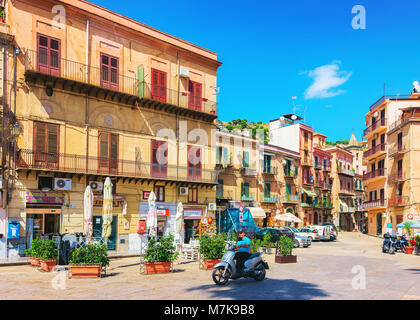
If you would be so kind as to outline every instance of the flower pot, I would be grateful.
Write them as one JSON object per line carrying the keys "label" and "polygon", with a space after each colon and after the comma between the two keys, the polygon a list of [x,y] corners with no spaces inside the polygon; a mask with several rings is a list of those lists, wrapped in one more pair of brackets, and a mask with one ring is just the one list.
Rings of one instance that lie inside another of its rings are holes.
{"label": "flower pot", "polygon": [[172,262],[156,262],[154,263],[146,263],[146,274],[167,273],[169,273],[171,268]]}
{"label": "flower pot", "polygon": [[31,266],[38,267],[40,266],[40,259],[38,258],[32,257],[31,256],[29,260],[31,265]]}
{"label": "flower pot", "polygon": [[222,259],[204,259],[203,261],[204,269],[206,270],[210,270],[214,269],[214,266],[222,261],[220,260]]}
{"label": "flower pot", "polygon": [[297,263],[297,256],[289,255],[291,256],[280,256],[276,255],[275,258],[275,262],[278,263],[286,264],[287,263]]}
{"label": "flower pot", "polygon": [[44,271],[49,272],[53,271],[53,270],[56,265],[56,260],[48,260],[50,261],[41,260],[40,263],[41,269]]}
{"label": "flower pot", "polygon": [[72,277],[91,277],[96,278],[100,277],[101,273],[101,265],[83,265],[75,266],[77,265],[72,265],[71,267],[70,265],[71,273]]}
{"label": "flower pot", "polygon": [[414,247],[405,247],[406,254],[413,254]]}

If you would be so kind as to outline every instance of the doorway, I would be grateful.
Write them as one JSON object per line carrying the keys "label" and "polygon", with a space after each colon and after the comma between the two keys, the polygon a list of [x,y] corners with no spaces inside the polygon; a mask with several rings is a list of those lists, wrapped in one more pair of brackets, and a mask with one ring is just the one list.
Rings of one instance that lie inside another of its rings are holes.
{"label": "doorway", "polygon": [[[111,235],[108,239],[107,244],[107,248],[109,251],[113,251],[117,249],[117,216],[113,216],[113,218],[111,226]],[[102,216],[94,216],[93,219],[93,237],[100,238],[102,237],[102,224],[103,220]]]}
{"label": "doorway", "polygon": [[318,225],[318,214],[316,211],[314,214],[314,225]]}
{"label": "doorway", "polygon": [[378,213],[377,216],[377,235],[382,235],[382,213]]}

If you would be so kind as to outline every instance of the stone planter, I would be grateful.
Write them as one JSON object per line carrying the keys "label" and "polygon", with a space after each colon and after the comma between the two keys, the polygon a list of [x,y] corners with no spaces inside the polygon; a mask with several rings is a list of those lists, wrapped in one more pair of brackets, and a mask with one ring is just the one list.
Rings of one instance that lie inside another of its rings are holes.
{"label": "stone planter", "polygon": [[220,260],[222,259],[204,259],[203,261],[203,265],[205,270],[210,270],[214,269],[214,266],[222,261]]}
{"label": "stone planter", "polygon": [[92,278],[97,278],[101,276],[101,265],[72,265],[71,267],[70,265],[71,273],[72,277],[76,277],[89,278],[94,277]]}
{"label": "stone planter", "polygon": [[157,262],[155,263],[146,263],[146,274],[169,273],[171,268],[172,262]]}
{"label": "stone planter", "polygon": [[32,257],[31,256],[29,260],[31,265],[31,266],[38,267],[42,264],[40,264],[40,259],[38,258]]}
{"label": "stone planter", "polygon": [[278,263],[284,264],[289,263],[297,263],[297,256],[292,255],[288,256],[282,256],[276,255],[275,258],[275,262]]}
{"label": "stone planter", "polygon": [[41,260],[40,262],[41,270],[46,271],[44,272],[49,272],[53,271],[53,270],[56,265],[56,260],[48,260],[50,261]]}

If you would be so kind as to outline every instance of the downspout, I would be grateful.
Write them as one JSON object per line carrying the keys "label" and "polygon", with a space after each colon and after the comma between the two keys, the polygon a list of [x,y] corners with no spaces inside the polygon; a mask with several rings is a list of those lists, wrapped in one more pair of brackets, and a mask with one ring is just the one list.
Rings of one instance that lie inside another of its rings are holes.
{"label": "downspout", "polygon": [[[178,113],[176,113],[176,134],[177,154],[177,179],[179,179],[179,131],[179,120]],[[177,106],[179,106],[180,94],[180,59],[179,52],[177,52]],[[177,203],[179,200],[179,192],[177,192]]]}
{"label": "downspout", "polygon": [[[85,111],[86,138],[86,156],[85,171],[87,174],[88,170],[88,166],[89,148],[89,94],[87,90],[86,94]],[[89,34],[90,22],[88,18],[86,21],[86,76],[86,83],[90,83],[89,74]]]}

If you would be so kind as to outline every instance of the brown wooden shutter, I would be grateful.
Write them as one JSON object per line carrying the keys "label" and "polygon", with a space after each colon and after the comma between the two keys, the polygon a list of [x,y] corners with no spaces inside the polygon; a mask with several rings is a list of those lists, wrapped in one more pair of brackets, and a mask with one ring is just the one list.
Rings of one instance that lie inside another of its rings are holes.
{"label": "brown wooden shutter", "polygon": [[166,72],[161,71],[154,69],[152,69],[152,99],[164,102],[166,102]]}
{"label": "brown wooden shutter", "polygon": [[109,140],[108,142],[109,135],[106,133],[100,133],[99,136],[99,158],[100,156],[99,163],[101,168],[107,168],[109,163],[108,164],[109,150]]}
{"label": "brown wooden shutter", "polygon": [[118,135],[116,134],[111,134],[110,153],[110,167],[113,171],[118,169]]}
{"label": "brown wooden shutter", "polygon": [[56,125],[49,124],[47,126],[48,150],[47,148],[48,156],[48,163],[54,164],[58,164],[59,155],[57,154],[59,153],[58,146],[59,144],[58,139],[59,135],[58,128],[60,128]]}

